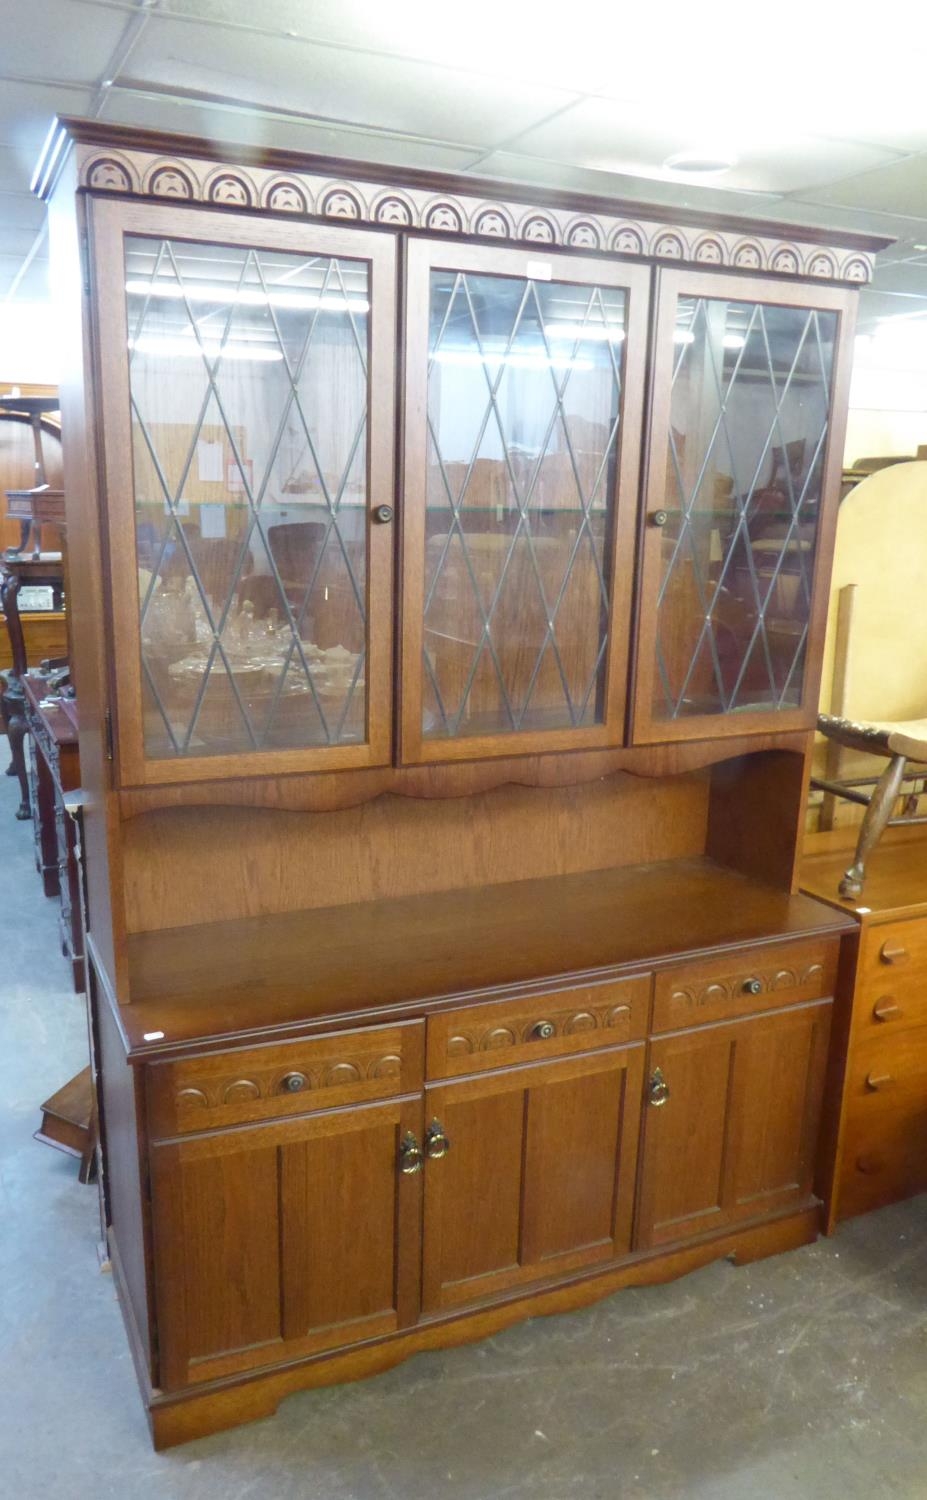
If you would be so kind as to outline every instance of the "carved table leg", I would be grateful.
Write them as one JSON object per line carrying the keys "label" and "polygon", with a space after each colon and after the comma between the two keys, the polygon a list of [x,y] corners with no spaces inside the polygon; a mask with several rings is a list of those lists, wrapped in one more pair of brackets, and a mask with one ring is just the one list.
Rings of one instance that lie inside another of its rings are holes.
{"label": "carved table leg", "polygon": [[890,760],[874,789],[861,824],[853,863],[840,881],[839,894],[845,898],[854,898],[862,895],[866,860],[877,844],[890,818],[901,787],[906,765],[906,756],[895,755]]}
{"label": "carved table leg", "polygon": [[24,744],[27,727],[24,709],[24,694],[18,679],[11,675],[7,680],[6,687],[0,695],[0,707],[9,742],[11,756],[10,773],[19,778],[21,801],[14,816],[20,821],[28,820],[31,816],[28,779]]}

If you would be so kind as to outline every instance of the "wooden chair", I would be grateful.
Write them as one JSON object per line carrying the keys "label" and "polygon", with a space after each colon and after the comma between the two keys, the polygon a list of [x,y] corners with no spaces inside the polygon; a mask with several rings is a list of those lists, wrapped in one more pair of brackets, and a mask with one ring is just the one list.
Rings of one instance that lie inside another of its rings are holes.
{"label": "wooden chair", "polygon": [[[927,463],[916,461],[878,470],[851,492],[840,511],[825,656],[825,684],[818,727],[827,742],[825,774],[813,777],[812,784],[831,799],[821,826],[831,826],[834,797],[865,806],[854,855],[838,887],[844,899],[858,898],[863,892],[867,863],[888,824],[927,822],[916,814],[916,795],[910,798],[915,812],[896,817],[895,810],[904,782],[927,774],[927,648],[923,623],[924,558],[927,554]],[[845,753],[850,751],[856,759],[848,777]],[[872,773],[872,756],[888,763]],[[874,787],[868,798],[858,788],[869,783]]]}

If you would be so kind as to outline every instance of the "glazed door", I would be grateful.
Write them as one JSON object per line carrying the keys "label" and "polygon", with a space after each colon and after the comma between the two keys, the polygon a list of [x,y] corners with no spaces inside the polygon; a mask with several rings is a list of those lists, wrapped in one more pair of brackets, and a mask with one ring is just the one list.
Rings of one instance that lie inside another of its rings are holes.
{"label": "glazed door", "polygon": [[418,1312],[421,1223],[421,1175],[404,1171],[402,1143],[407,1132],[420,1136],[422,1101],[418,1098],[330,1111],[280,1123],[216,1132],[151,1147],[151,1163],[160,1382],[168,1390],[379,1336],[415,1322]]}
{"label": "glazed door", "polygon": [[422,1307],[425,1312],[456,1308],[538,1281],[620,1258],[630,1247],[644,1048],[611,1049],[563,1061],[510,1069],[426,1089],[425,1198]]}
{"label": "glazed door", "polygon": [[390,759],[394,324],[394,240],[384,234],[154,205],[93,201],[92,212],[111,578],[118,770],[123,785],[385,764]]}
{"label": "glazed door", "polygon": [[639,743],[813,727],[816,712],[829,571],[843,451],[855,293],[848,291],[666,270],[659,278],[649,470],[646,486],[633,741]]}
{"label": "glazed door", "polygon": [[810,1200],[832,1005],[826,1000],[766,1016],[683,1032],[658,1039],[651,1044],[645,1098],[641,1185],[636,1247],[642,1249],[680,1242],[718,1231],[743,1220],[763,1217]]}
{"label": "glazed door", "polygon": [[408,245],[406,336],[402,638],[402,759],[407,763],[622,744],[649,275],[644,267],[519,250],[413,240]]}

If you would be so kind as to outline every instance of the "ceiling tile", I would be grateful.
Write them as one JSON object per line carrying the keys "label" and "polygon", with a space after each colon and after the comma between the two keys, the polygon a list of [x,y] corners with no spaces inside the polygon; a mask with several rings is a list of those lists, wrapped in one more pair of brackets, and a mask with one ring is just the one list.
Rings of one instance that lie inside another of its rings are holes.
{"label": "ceiling tile", "polygon": [[5,7],[2,46],[2,70],[4,74],[89,85],[99,82],[132,14],[128,9],[107,7],[75,0],[29,0],[25,3]]}
{"label": "ceiling tile", "polygon": [[[48,300],[50,296],[49,280],[47,259],[38,257],[33,262],[17,288],[16,300]],[[0,242],[0,298],[6,296],[21,268],[22,256],[5,254]]]}
{"label": "ceiling tile", "polygon": [[575,0],[570,9],[570,25],[565,27],[561,0],[536,0],[530,10],[494,0],[470,0],[464,13],[432,0],[404,0],[387,3],[376,0],[276,0],[186,0],[163,0],[163,9],[173,15],[259,29],[279,35],[383,53],[473,71],[505,81],[506,90],[515,81],[585,92],[597,91],[615,71],[611,57],[627,29],[623,14],[604,11],[600,0]]}
{"label": "ceiling tile", "polygon": [[3,186],[12,185],[24,192],[28,190],[33,171],[55,114],[82,114],[90,108],[92,90],[62,85],[47,87],[34,84],[4,80],[0,86],[0,138],[3,142],[3,167],[7,167],[6,157],[8,152],[15,164],[16,174],[12,181],[7,177],[3,178]]}
{"label": "ceiling tile", "polygon": [[185,23],[153,15],[131,55],[126,81],[136,84],[151,83],[176,91],[193,90],[261,107],[284,108],[327,120],[413,134],[454,144],[495,146],[572,101],[573,95],[565,91],[516,82],[496,90],[487,89],[484,77],[451,68],[438,73],[430,65],[368,53],[347,51],[268,36]]}
{"label": "ceiling tile", "polygon": [[879,212],[909,213],[912,207],[927,206],[927,153],[887,164],[876,171],[853,176],[846,174],[845,179],[815,190],[814,197],[816,202]]}
{"label": "ceiling tile", "polygon": [[44,204],[27,192],[6,192],[0,186],[0,225],[5,229],[29,229],[34,234],[44,221],[46,209]]}
{"label": "ceiling tile", "polygon": [[461,170],[474,160],[475,149],[455,147],[338,125],[283,120],[260,115],[249,109],[232,109],[153,94],[134,93],[117,87],[109,92],[104,113],[105,120],[147,128],[177,131],[244,146],[270,146],[313,154],[331,155],[401,167],[423,167],[451,171]]}
{"label": "ceiling tile", "polygon": [[[721,147],[696,136],[684,112],[670,109],[642,117],[641,105],[602,98],[587,98],[550,120],[524,133],[511,147],[519,152],[607,171],[678,181],[680,177],[665,170],[662,163],[677,153],[688,150],[717,151]],[[881,148],[815,137],[783,137],[780,127],[773,125],[764,138],[764,121],[755,117],[748,133],[735,126],[730,129],[732,155],[736,155],[736,165],[705,184],[715,188],[780,194],[806,188],[897,159]]]}
{"label": "ceiling tile", "polygon": [[686,211],[715,211],[752,217],[782,217],[782,198],[776,195],[727,192],[711,187],[671,183],[624,173],[577,166],[509,151],[491,153],[479,159],[471,170],[475,176],[523,183],[538,187],[569,190],[675,209],[682,213]]}

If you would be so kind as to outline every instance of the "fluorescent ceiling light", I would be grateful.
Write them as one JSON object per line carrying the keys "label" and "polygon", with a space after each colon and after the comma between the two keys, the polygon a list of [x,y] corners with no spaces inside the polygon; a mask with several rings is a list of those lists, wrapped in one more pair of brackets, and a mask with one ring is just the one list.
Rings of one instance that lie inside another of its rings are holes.
{"label": "fluorescent ceiling light", "polygon": [[744,336],[739,334],[730,333],[725,335],[723,339],[723,347],[727,349],[741,349],[746,345],[746,340]]}
{"label": "fluorescent ceiling light", "polygon": [[144,336],[138,339],[128,341],[128,347],[138,353],[159,356],[173,356],[204,357],[211,360],[221,356],[223,360],[270,362],[282,361],[283,357],[281,350],[253,343],[221,343],[214,340],[205,340],[201,343],[188,337]]}
{"label": "fluorescent ceiling light", "polygon": [[624,341],[626,335],[623,328],[598,325],[586,325],[575,323],[547,324],[544,331],[550,339],[567,339],[573,341],[594,341],[616,343]]}
{"label": "fluorescent ceiling light", "polygon": [[202,302],[300,310],[313,310],[317,309],[363,313],[369,310],[369,302],[362,298],[348,298],[333,293],[321,295],[307,292],[271,290],[266,292],[259,288],[200,283],[182,286],[174,281],[147,281],[143,279],[128,279],[125,284],[126,292],[133,295],[177,301]]}
{"label": "fluorescent ceiling light", "polygon": [[584,359],[560,358],[541,354],[525,353],[496,354],[465,350],[439,350],[433,357],[438,363],[471,366],[498,366],[503,364],[511,367],[531,370],[540,369],[566,370],[570,369],[589,370],[595,368],[592,360]]}
{"label": "fluorescent ceiling light", "polygon": [[685,174],[692,177],[705,177],[714,176],[726,171],[737,165],[737,156],[729,150],[707,148],[682,150],[673,154],[666,159],[663,165],[669,171]]}

